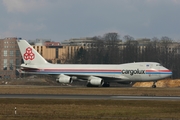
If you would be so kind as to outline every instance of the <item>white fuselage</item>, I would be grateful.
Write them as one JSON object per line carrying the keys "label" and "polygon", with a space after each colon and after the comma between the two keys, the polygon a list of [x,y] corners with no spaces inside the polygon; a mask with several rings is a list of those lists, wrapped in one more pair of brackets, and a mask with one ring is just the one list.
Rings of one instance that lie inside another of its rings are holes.
{"label": "white fuselage", "polygon": [[[103,77],[116,78],[116,81],[152,81],[162,79],[167,77],[171,75],[173,73],[172,72],[159,64],[154,62],[137,62],[137,63],[117,64],[92,64],[51,64],[49,63],[41,65],[31,65],[31,68],[38,68],[36,69],[23,69],[27,72],[29,72],[37,74],[55,74],[60,75],[58,74],[63,74],[71,76],[94,76]],[[23,64],[22,67],[29,68],[28,65]]]}

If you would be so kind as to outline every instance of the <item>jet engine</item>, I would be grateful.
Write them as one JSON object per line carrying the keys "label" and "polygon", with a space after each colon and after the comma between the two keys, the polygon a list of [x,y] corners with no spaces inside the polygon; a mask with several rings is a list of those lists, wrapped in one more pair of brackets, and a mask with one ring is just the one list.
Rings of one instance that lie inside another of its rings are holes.
{"label": "jet engine", "polygon": [[101,78],[96,77],[92,76],[89,78],[89,82],[91,85],[98,86],[102,86],[104,84],[104,80]]}
{"label": "jet engine", "polygon": [[69,76],[61,74],[61,75],[58,76],[58,79],[56,79],[57,82],[62,83],[67,83],[65,84],[69,83],[72,83],[73,81],[73,79]]}

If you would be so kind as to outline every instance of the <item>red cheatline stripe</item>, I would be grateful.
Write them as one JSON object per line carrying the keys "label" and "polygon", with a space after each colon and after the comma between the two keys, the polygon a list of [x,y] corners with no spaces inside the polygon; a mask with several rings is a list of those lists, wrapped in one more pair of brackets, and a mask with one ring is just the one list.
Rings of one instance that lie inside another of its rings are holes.
{"label": "red cheatline stripe", "polygon": [[146,72],[172,72],[169,70],[146,70]]}
{"label": "red cheatline stripe", "polygon": [[95,72],[95,71],[100,72],[121,72],[121,70],[104,70],[90,69],[44,69],[44,71],[82,71]]}

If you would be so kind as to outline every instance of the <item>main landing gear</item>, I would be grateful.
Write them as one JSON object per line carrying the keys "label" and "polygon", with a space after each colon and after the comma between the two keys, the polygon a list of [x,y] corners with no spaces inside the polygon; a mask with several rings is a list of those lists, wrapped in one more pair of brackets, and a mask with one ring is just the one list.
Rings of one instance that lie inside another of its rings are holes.
{"label": "main landing gear", "polygon": [[101,86],[104,87],[110,87],[110,83],[105,83]]}
{"label": "main landing gear", "polygon": [[152,87],[152,88],[156,88],[156,82],[158,81],[154,81]]}

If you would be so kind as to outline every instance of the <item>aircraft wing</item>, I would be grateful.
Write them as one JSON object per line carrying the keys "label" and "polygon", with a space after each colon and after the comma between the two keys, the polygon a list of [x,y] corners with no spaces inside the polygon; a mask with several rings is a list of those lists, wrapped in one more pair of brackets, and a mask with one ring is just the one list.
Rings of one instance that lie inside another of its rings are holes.
{"label": "aircraft wing", "polygon": [[126,80],[128,80],[128,78],[122,75],[91,75],[93,76],[89,75],[80,75],[70,74],[66,74],[64,75],[70,76],[76,78],[78,79],[76,80],[87,81],[91,79],[91,77],[95,77],[100,78],[104,80],[104,82],[118,82]]}

